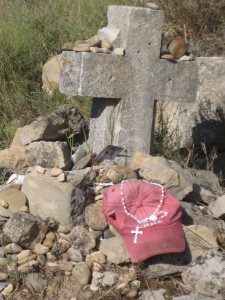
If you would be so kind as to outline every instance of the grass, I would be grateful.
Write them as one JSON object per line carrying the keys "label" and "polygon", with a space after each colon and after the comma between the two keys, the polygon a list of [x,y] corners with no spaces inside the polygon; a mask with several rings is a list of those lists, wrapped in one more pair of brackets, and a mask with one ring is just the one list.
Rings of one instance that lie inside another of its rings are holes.
{"label": "grass", "polygon": [[[43,93],[41,87],[41,79],[42,67],[48,58],[61,52],[61,46],[66,42],[72,42],[82,39],[86,39],[96,35],[98,30],[107,24],[107,7],[111,4],[120,5],[143,6],[143,1],[139,0],[43,0],[36,1],[27,0],[0,0],[0,20],[1,24],[0,35],[0,129],[0,150],[10,145],[16,129],[34,120],[37,116],[47,114],[58,108],[61,104],[70,103],[79,104],[87,113],[90,109],[90,103],[87,99],[73,98],[69,99],[64,95],[58,93],[50,101]],[[192,49],[197,55],[224,55],[225,43],[221,36],[225,27],[225,1],[201,0],[196,1],[192,0],[183,1],[177,0],[156,0],[155,2],[164,10],[166,17],[164,29],[164,43],[173,35],[182,32],[186,24],[188,39]]]}

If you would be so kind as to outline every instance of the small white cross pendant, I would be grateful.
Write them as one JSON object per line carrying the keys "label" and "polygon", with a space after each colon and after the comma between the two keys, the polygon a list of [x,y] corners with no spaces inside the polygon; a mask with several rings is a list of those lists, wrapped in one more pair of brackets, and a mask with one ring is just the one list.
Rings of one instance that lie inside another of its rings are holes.
{"label": "small white cross pendant", "polygon": [[133,243],[136,244],[137,242],[137,238],[139,234],[143,234],[143,231],[139,231],[139,225],[138,227],[137,225],[136,230],[132,230],[131,233],[135,235]]}

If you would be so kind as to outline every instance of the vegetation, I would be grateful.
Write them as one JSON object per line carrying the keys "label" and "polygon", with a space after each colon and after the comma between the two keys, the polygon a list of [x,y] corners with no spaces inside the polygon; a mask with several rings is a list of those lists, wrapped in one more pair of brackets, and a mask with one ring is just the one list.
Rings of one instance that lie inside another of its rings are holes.
{"label": "vegetation", "polygon": [[[70,100],[60,93],[56,94],[50,101],[43,93],[41,87],[41,80],[42,66],[48,58],[61,52],[61,46],[66,42],[89,38],[97,33],[98,29],[106,25],[107,21],[107,8],[109,4],[130,5],[144,6],[144,0],[43,0],[35,1],[29,0],[0,0],[0,18],[1,22],[0,39],[0,127],[0,149],[8,146],[13,138],[16,128],[28,123],[38,116],[54,111],[60,104],[70,101],[77,101],[88,110],[88,104],[83,100],[74,98]],[[216,1],[210,0],[156,0],[155,2],[165,11],[166,19],[164,34],[165,43],[170,37],[183,31],[185,24],[188,39],[196,55],[224,55],[225,44],[223,36],[225,29],[225,0]]]}

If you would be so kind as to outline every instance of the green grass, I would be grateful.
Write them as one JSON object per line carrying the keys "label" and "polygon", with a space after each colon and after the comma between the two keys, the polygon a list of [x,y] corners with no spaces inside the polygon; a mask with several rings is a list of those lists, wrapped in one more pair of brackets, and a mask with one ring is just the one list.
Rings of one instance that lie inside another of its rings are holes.
{"label": "green grass", "polygon": [[[85,99],[68,99],[58,92],[50,101],[43,93],[41,87],[41,81],[42,67],[49,57],[60,53],[62,45],[66,42],[73,42],[77,40],[90,38],[96,34],[98,30],[107,24],[107,8],[109,4],[124,5],[143,5],[141,0],[40,0],[36,1],[30,0],[1,0],[0,5],[0,92],[0,149],[9,146],[14,135],[16,129],[34,120],[37,116],[49,113],[58,108],[59,105],[70,102],[78,102],[87,113],[90,108],[90,102]],[[183,30],[183,25],[186,24],[189,41],[194,52],[199,55],[224,53],[225,48],[224,41],[220,39],[220,33],[225,27],[224,0],[215,1],[209,0],[189,0],[185,1],[175,0],[156,0],[155,2],[165,11],[166,19],[164,33],[165,40],[171,35],[176,34]]]}

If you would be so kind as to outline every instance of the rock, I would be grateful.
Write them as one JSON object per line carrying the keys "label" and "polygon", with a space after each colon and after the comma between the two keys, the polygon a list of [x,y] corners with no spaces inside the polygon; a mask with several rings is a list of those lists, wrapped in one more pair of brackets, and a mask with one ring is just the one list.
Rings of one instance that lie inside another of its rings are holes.
{"label": "rock", "polygon": [[102,211],[102,203],[99,201],[96,203],[91,204],[85,208],[85,220],[88,226],[92,228],[93,230],[97,230],[102,231],[106,229],[108,225]]}
{"label": "rock", "polygon": [[80,170],[85,168],[91,166],[94,156],[90,154],[88,155],[87,155],[79,160],[78,161],[74,166],[73,169],[76,170]]}
{"label": "rock", "polygon": [[46,270],[50,272],[55,272],[53,273],[60,271],[58,262],[47,262],[46,265]]}
{"label": "rock", "polygon": [[72,49],[76,52],[90,52],[90,45],[86,44],[80,44],[76,46]]}
{"label": "rock", "polygon": [[102,194],[100,195],[95,196],[95,201],[102,200],[104,195]]}
{"label": "rock", "polygon": [[138,299],[143,300],[156,300],[154,299],[161,300],[166,300],[165,296],[164,298],[164,293],[165,295],[167,291],[164,289],[154,290],[150,289],[152,290],[145,290],[141,292],[141,297]]}
{"label": "rock", "polygon": [[69,259],[73,262],[79,262],[83,261],[83,257],[81,252],[80,250],[73,247],[72,247],[70,248],[69,248],[68,252],[67,252],[69,256]]}
{"label": "rock", "polygon": [[4,268],[8,263],[8,262],[7,258],[0,257],[0,268],[1,270],[3,266]]}
{"label": "rock", "polygon": [[9,148],[8,149],[0,150],[0,167],[3,167],[8,168],[12,170],[18,170],[22,169],[26,166],[25,159],[25,148],[21,141],[21,134],[25,131],[27,130],[28,126],[26,126],[22,128],[18,128],[16,132],[12,142]]}
{"label": "rock", "polygon": [[162,54],[160,57],[161,59],[174,60],[174,58],[172,54],[164,53],[166,54]]}
{"label": "rock", "polygon": [[7,280],[8,276],[6,273],[0,273],[0,281],[4,281]]}
{"label": "rock", "polygon": [[26,206],[22,206],[19,211],[29,213],[29,208]]}
{"label": "rock", "polygon": [[58,181],[61,182],[66,182],[67,178],[65,173],[61,173],[57,178]]}
{"label": "rock", "polygon": [[35,254],[39,255],[46,254],[49,250],[50,249],[42,244],[38,243],[35,245],[35,247],[33,251]]}
{"label": "rock", "polygon": [[76,46],[74,42],[68,42],[64,44],[63,45],[61,48],[62,51],[69,51],[74,50],[72,49]]}
{"label": "rock", "polygon": [[25,156],[28,166],[31,167],[38,165],[39,165],[45,168],[51,168],[55,166],[59,168],[65,169],[69,169],[71,166],[70,150],[66,142],[57,141],[55,142],[47,141],[49,142],[43,141],[39,141],[37,142],[33,142],[30,144],[26,146]]}
{"label": "rock", "polygon": [[94,249],[94,248],[96,244],[95,240],[91,233],[85,228],[81,226],[75,226],[68,235],[72,243],[74,248],[78,249],[85,255],[89,254],[92,249]]}
{"label": "rock", "polygon": [[225,254],[221,252],[210,252],[209,254],[200,258],[183,272],[181,275],[184,283],[189,286],[198,293],[205,296],[214,297],[220,296],[221,292],[224,288],[225,284],[224,269],[225,271]]}
{"label": "rock", "polygon": [[26,286],[30,289],[32,293],[41,294],[43,291],[47,286],[47,282],[40,273],[30,273],[28,274],[27,274],[25,282]]}
{"label": "rock", "polygon": [[53,97],[54,93],[54,92],[59,90],[59,76],[60,72],[61,60],[62,59],[61,54],[59,54],[48,59],[48,60],[44,65],[42,68],[42,90],[47,94],[49,98]]}
{"label": "rock", "polygon": [[116,284],[117,280],[118,280],[119,276],[117,273],[110,271],[105,271],[104,273],[103,271],[103,276],[101,284],[103,287],[108,286],[114,286],[112,285]]}
{"label": "rock", "polygon": [[67,241],[63,239],[58,239],[54,244],[52,250],[53,251],[60,256],[63,253],[67,252],[68,250],[71,246],[70,242]]}
{"label": "rock", "polygon": [[36,259],[37,255],[35,254],[33,254],[29,256],[19,260],[17,260],[17,264],[19,265],[23,265],[27,263]]}
{"label": "rock", "polygon": [[67,234],[70,232],[69,228],[67,228],[67,227],[60,224],[59,225],[59,226],[57,230],[58,233],[62,233]]}
{"label": "rock", "polygon": [[221,297],[219,296],[215,298],[202,296],[203,295],[189,294],[191,295],[186,295],[175,297],[173,297],[173,300],[223,300],[223,299],[222,295]]}
{"label": "rock", "polygon": [[3,208],[5,207],[0,206],[0,216],[4,218],[10,218],[10,217],[12,214],[12,212],[8,209]]}
{"label": "rock", "polygon": [[118,237],[113,237],[106,240],[101,240],[99,248],[101,252],[107,256],[107,261],[110,262],[117,264],[118,264],[131,261],[130,260],[130,258],[129,253],[128,253],[121,237],[117,236]]}
{"label": "rock", "polygon": [[47,233],[47,234],[43,242],[43,244],[44,246],[50,248],[48,249],[52,248],[55,240],[55,234],[54,232],[51,232]]}
{"label": "rock", "polygon": [[22,247],[15,243],[10,243],[12,244],[7,244],[9,245],[5,246],[5,254],[9,253],[14,254],[21,252],[23,250]]}
{"label": "rock", "polygon": [[13,286],[11,283],[9,284],[8,285],[1,293],[3,296],[8,296],[13,290]]}
{"label": "rock", "polygon": [[115,48],[113,51],[114,54],[117,55],[124,56],[125,54],[125,49],[123,48]]}
{"label": "rock", "polygon": [[213,217],[218,218],[224,218],[225,216],[225,195],[222,196],[216,199],[216,201],[215,201],[210,204],[209,204],[208,208],[211,212],[213,216]]}
{"label": "rock", "polygon": [[225,248],[225,225],[224,221],[212,219],[209,215],[205,214],[198,206],[188,203],[184,202],[180,202],[183,209],[182,219],[182,223],[187,226],[195,224],[196,225],[203,225],[207,227],[212,229],[215,233],[218,241],[221,246]]}
{"label": "rock", "polygon": [[91,47],[98,46],[100,44],[101,40],[99,35],[96,35],[91,38],[86,40],[85,39],[85,43],[86,43]]}
{"label": "rock", "polygon": [[[82,224],[84,220],[84,212],[85,206],[89,204],[91,200],[88,196],[88,194],[82,182],[83,178],[78,175],[68,175],[67,182],[62,184],[58,182],[56,178],[50,176],[47,172],[42,175],[33,171],[26,174],[25,179],[23,186],[22,191],[27,197],[29,202],[30,213],[34,215],[39,215],[43,218],[50,216],[62,225],[68,228],[73,228],[74,225],[78,224]],[[48,193],[45,193],[47,189]]]}
{"label": "rock", "polygon": [[74,267],[72,274],[75,280],[76,280],[83,285],[84,285],[88,284],[91,278],[91,274],[90,270],[87,265],[83,262],[78,262]]}
{"label": "rock", "polygon": [[14,188],[10,188],[6,189],[1,192],[0,193],[0,197],[1,199],[6,201],[9,205],[9,211],[13,213],[19,211],[21,207],[25,206],[27,204],[27,200],[26,195],[22,192]]}
{"label": "rock", "polygon": [[[67,141],[66,134],[71,134],[71,132],[76,135],[83,132],[83,128],[87,128],[88,126],[87,120],[80,114],[76,107],[72,105],[63,105],[56,111],[46,116],[42,116],[38,118],[33,122],[27,128],[21,135],[21,140],[23,145],[27,145],[33,142],[44,140],[45,141],[53,141],[62,140]],[[61,168],[61,166],[52,165],[54,166],[48,168],[52,168],[57,167]]]}
{"label": "rock", "polygon": [[104,175],[108,177],[114,184],[118,183],[125,179],[137,179],[137,173],[133,170],[130,168],[126,166],[114,165],[116,166],[112,166],[105,170]]}
{"label": "rock", "polygon": [[62,173],[62,169],[58,168],[52,168],[51,171],[51,175],[52,177],[56,177],[60,175]]}
{"label": "rock", "polygon": [[156,4],[152,2],[147,3],[144,5],[147,5],[145,6],[151,9],[158,10],[159,10],[159,6]]}
{"label": "rock", "polygon": [[102,40],[101,41],[101,48],[105,48],[111,50],[112,48],[112,43],[109,41],[105,39],[104,39]]}
{"label": "rock", "polygon": [[2,207],[7,209],[9,206],[9,205],[5,200],[1,199],[0,200],[0,206],[2,206]]}
{"label": "rock", "polygon": [[34,248],[35,244],[42,241],[43,240],[45,236],[47,231],[47,227],[46,225],[40,218],[32,216],[32,215],[21,212],[16,212],[18,213],[13,213],[12,215],[5,225],[3,231],[6,236],[12,241],[10,242],[16,243],[23,247],[30,249]]}
{"label": "rock", "polygon": [[94,53],[101,53],[110,54],[111,52],[109,49],[105,48],[94,47],[90,47],[90,51]]}
{"label": "rock", "polygon": [[32,260],[18,267],[18,271],[22,273],[27,273],[38,267],[39,263],[36,260]]}
{"label": "rock", "polygon": [[74,267],[72,262],[71,261],[67,261],[63,260],[59,262],[59,266],[60,270],[66,271],[68,272],[72,272],[73,268]]}
{"label": "rock", "polygon": [[138,291],[135,289],[131,289],[126,293],[126,297],[129,299],[133,299],[138,295]]}
{"label": "rock", "polygon": [[46,169],[40,166],[36,166],[35,169],[38,173],[43,174],[45,173]]}
{"label": "rock", "polygon": [[99,263],[101,265],[105,264],[107,262],[106,255],[104,254],[100,251],[95,251],[93,252],[88,255],[87,256],[85,262],[89,267],[90,269],[92,266],[93,262]]}
{"label": "rock", "polygon": [[31,250],[24,250],[20,252],[17,256],[17,260],[21,260],[31,255],[31,253],[32,255]]}
{"label": "rock", "polygon": [[187,52],[188,52],[188,45],[182,37],[178,36],[176,36],[171,40],[167,46],[169,51],[173,56],[175,59],[179,59],[180,58]]}

